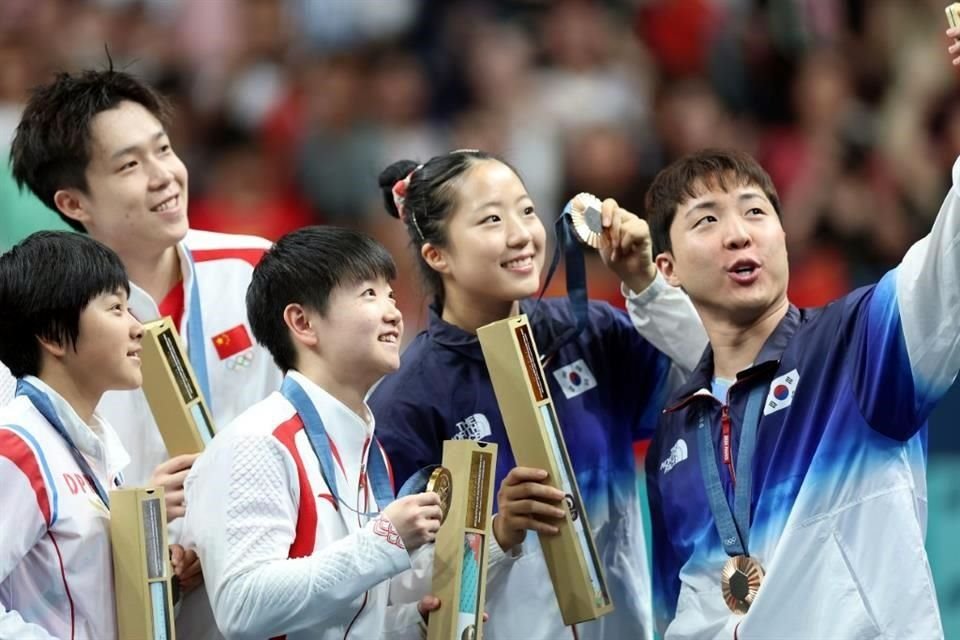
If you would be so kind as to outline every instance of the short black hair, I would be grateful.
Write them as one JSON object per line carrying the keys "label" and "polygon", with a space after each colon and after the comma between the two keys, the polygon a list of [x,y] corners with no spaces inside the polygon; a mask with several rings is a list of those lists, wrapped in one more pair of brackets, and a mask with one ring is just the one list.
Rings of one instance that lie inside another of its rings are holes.
{"label": "short black hair", "polygon": [[716,186],[725,191],[733,186],[752,185],[758,186],[773,206],[778,217],[782,217],[780,200],[772,180],[755,159],[746,153],[734,150],[706,149],[685,156],[675,161],[657,174],[645,195],[645,211],[651,234],[653,255],[673,250],[669,233],[679,205],[688,200],[699,196],[698,189]]}
{"label": "short black hair", "polygon": [[330,295],[335,288],[381,277],[389,281],[395,279],[397,272],[393,258],[383,245],[361,232],[332,226],[308,226],[284,235],[263,256],[254,270],[246,296],[247,314],[254,336],[271,354],[278,367],[284,372],[297,367],[295,349],[283,316],[284,310],[288,305],[296,303],[322,314],[326,313]]}
{"label": "short black hair", "polygon": [[128,101],[140,104],[165,125],[169,120],[170,108],[167,101],[150,87],[130,74],[112,70],[87,70],[77,74],[58,73],[52,82],[34,89],[23,112],[11,146],[10,157],[13,176],[21,190],[26,186],[48,207],[58,213],[65,222],[78,231],[85,230],[80,223],[62,214],[54,203],[54,196],[59,189],[73,188],[88,192],[86,173],[91,157],[91,121],[101,112],[115,108],[122,102]]}
{"label": "short black hair", "polygon": [[40,231],[29,236],[0,257],[0,358],[15,377],[40,374],[41,354],[40,338],[75,348],[79,335],[79,322],[81,313],[93,299],[102,294],[125,290],[129,296],[129,281],[123,265],[116,253],[101,243],[85,235],[64,231]]}

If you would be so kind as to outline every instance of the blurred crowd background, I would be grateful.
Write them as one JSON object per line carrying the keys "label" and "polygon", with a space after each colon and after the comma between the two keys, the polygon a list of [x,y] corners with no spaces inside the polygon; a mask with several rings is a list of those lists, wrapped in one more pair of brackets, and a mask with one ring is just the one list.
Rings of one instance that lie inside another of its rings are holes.
{"label": "blurred crowd background", "polygon": [[[190,214],[192,227],[275,237],[304,224],[327,223],[362,228],[387,244],[404,274],[397,285],[410,338],[425,324],[425,301],[401,224],[385,214],[376,182],[378,171],[401,157],[420,161],[454,148],[479,148],[499,154],[519,169],[545,223],[552,223],[566,200],[581,190],[612,198],[642,217],[644,191],[655,173],[677,156],[707,146],[739,147],[755,155],[771,174],[783,200],[791,267],[790,297],[798,306],[818,305],[880,277],[927,231],[950,184],[950,168],[960,152],[960,82],[946,51],[944,0],[515,0],[511,1],[341,0],[3,0],[0,9],[0,246],[5,248],[34,229],[60,226],[55,215],[14,187],[6,163],[8,145],[29,89],[57,71],[107,66],[106,46],[115,66],[142,76],[169,97],[176,109],[171,131],[175,148],[190,170]],[[955,388],[931,425],[929,546],[948,635],[960,634],[960,559],[954,550],[960,527],[960,392]],[[590,263],[590,295],[622,305],[617,283],[595,259]]]}

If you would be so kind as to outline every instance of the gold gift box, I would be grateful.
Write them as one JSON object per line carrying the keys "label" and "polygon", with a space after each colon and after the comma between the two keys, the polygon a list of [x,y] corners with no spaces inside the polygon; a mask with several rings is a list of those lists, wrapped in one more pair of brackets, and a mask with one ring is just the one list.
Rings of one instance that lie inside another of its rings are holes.
{"label": "gold gift box", "polygon": [[110,492],[110,521],[116,608],[119,638],[133,638],[145,640],[175,640],[175,629],[170,566],[166,532],[167,525],[163,487],[119,489]]}
{"label": "gold gift box", "polygon": [[449,512],[436,538],[432,587],[432,593],[438,597],[444,606],[429,615],[428,640],[459,640],[466,638],[481,640],[488,560],[487,549],[491,539],[491,516],[496,468],[497,444],[468,440],[444,440],[442,465],[452,473],[452,493]]}
{"label": "gold gift box", "polygon": [[189,361],[185,354],[175,325],[169,316],[165,318],[145,324],[142,345],[143,390],[170,456],[197,453],[202,451],[216,433],[205,401]]}
{"label": "gold gift box", "polygon": [[595,619],[612,611],[613,605],[576,480],[527,317],[520,315],[495,322],[479,328],[478,336],[517,465],[547,470],[547,483],[561,490],[566,495],[565,516],[559,527],[559,535],[541,536],[540,541],[564,623],[570,625]]}

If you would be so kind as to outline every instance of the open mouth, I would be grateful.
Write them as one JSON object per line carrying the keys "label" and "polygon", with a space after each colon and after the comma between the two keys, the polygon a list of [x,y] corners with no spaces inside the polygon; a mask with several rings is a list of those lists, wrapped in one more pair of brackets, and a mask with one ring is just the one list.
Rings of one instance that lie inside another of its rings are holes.
{"label": "open mouth", "polygon": [[141,359],[142,348],[135,348],[137,349],[129,350],[126,355],[129,358],[135,359],[139,363]]}
{"label": "open mouth", "polygon": [[156,213],[162,213],[176,208],[179,204],[180,194],[174,194],[149,210]]}
{"label": "open mouth", "polygon": [[741,260],[736,262],[727,270],[730,277],[740,284],[748,284],[752,282],[758,277],[761,267],[758,263],[752,260]]}

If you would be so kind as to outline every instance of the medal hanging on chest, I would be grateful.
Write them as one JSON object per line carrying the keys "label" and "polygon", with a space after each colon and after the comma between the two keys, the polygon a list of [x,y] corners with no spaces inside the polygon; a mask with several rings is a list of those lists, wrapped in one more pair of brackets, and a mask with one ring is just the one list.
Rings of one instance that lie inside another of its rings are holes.
{"label": "medal hanging on chest", "polygon": [[745,615],[756,597],[762,584],[765,573],[761,564],[754,558],[742,555],[738,555],[727,560],[721,573],[721,589],[725,603],[732,612]]}
{"label": "medal hanging on chest", "polygon": [[[736,465],[734,497],[734,509],[730,509],[720,478],[711,431],[705,413],[700,414],[697,436],[701,471],[709,504],[717,530],[725,552],[730,556],[720,572],[720,583],[723,600],[732,613],[741,615],[746,614],[757,597],[765,575],[765,571],[757,558],[749,555],[750,520],[752,497],[752,460],[755,448],[761,408],[768,384],[758,383],[749,393],[742,423]],[[725,449],[726,458],[729,450]]]}

